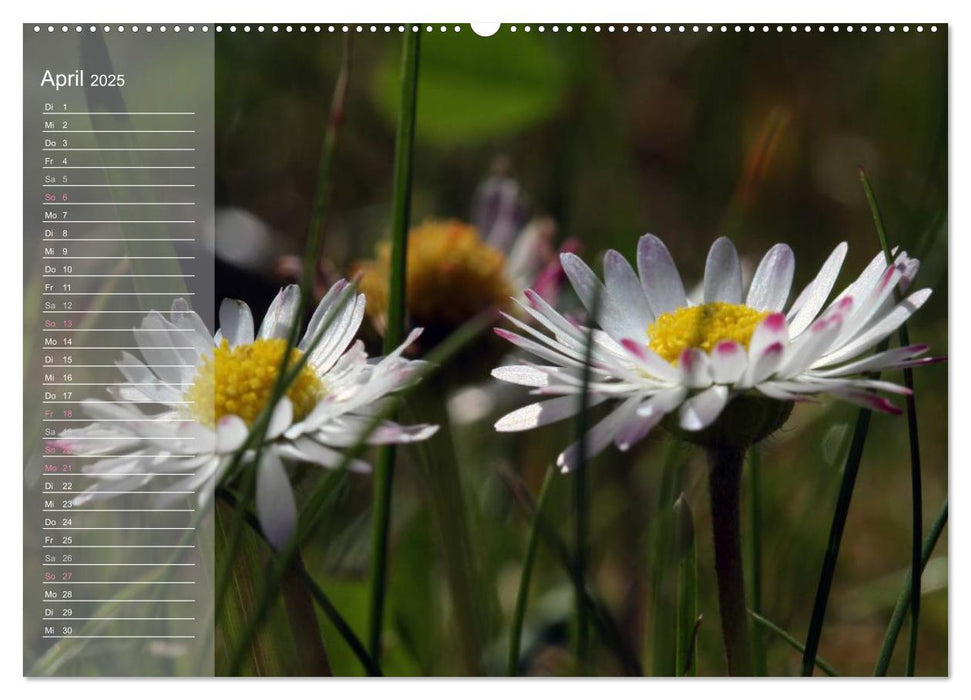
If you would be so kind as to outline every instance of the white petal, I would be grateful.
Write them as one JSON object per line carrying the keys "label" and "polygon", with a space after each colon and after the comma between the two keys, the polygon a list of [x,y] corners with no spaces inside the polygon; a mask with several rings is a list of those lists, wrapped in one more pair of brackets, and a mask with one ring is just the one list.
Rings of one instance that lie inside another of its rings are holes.
{"label": "white petal", "polygon": [[504,366],[493,369],[491,374],[494,378],[511,383],[524,386],[536,387],[547,386],[549,383],[549,375],[537,367],[526,365],[514,365],[512,366]]}
{"label": "white petal", "polygon": [[221,418],[216,425],[216,442],[215,451],[220,454],[225,454],[234,452],[242,446],[248,434],[248,427],[244,420],[238,416],[232,415],[228,415]]}
{"label": "white petal", "polygon": [[679,358],[679,366],[683,374],[683,381],[685,386],[692,389],[705,388],[712,383],[709,358],[704,352],[696,348],[689,348],[684,350]]}
{"label": "white petal", "polygon": [[257,486],[256,501],[258,518],[264,534],[271,545],[278,550],[283,549],[295,531],[297,519],[296,504],[287,473],[280,459],[272,450],[268,450],[263,455],[257,470]]}
{"label": "white petal", "polygon": [[668,389],[662,390],[655,394],[648,400],[640,405],[637,409],[638,415],[649,415],[656,412],[669,413],[679,406],[682,402],[687,394],[687,390],[684,386],[679,386]]}
{"label": "white petal", "polygon": [[220,306],[219,315],[221,337],[227,340],[232,347],[239,345],[254,343],[254,321],[250,309],[246,303],[240,300],[232,299],[224,299]]}
{"label": "white petal", "polygon": [[665,413],[659,410],[643,413],[639,411],[623,426],[614,438],[614,444],[621,451],[627,451],[632,446],[643,439],[663,418]]}
{"label": "white petal", "polygon": [[638,240],[637,256],[638,272],[647,301],[654,315],[658,316],[686,305],[687,299],[681,278],[667,247],[653,234],[646,234]]}
{"label": "white petal", "polygon": [[829,366],[846,360],[868,350],[894,331],[924,304],[931,294],[931,289],[924,289],[916,292],[900,303],[889,313],[874,324],[866,331],[839,349],[823,357],[812,366],[816,367]]}
{"label": "white petal", "polygon": [[591,316],[595,310],[595,302],[598,295],[603,298],[604,288],[601,282],[585,262],[573,253],[563,253],[560,257],[563,270],[569,279],[578,297]]}
{"label": "white petal", "polygon": [[783,360],[775,373],[781,377],[790,377],[803,371],[814,363],[838,336],[842,328],[843,318],[841,314],[837,312],[816,320],[809,329],[793,341],[786,350]]}
{"label": "white petal", "polygon": [[902,413],[900,408],[884,397],[867,391],[851,388],[830,389],[826,392],[840,399],[875,411],[897,415]]}
{"label": "white petal", "polygon": [[502,432],[515,432],[531,429],[564,419],[576,414],[580,408],[579,396],[569,395],[548,400],[528,405],[511,412],[495,423],[495,430]]}
{"label": "white petal", "polygon": [[795,263],[794,254],[788,245],[780,243],[775,245],[765,254],[756,271],[749,288],[746,305],[753,309],[777,311],[783,309],[789,296],[794,273]]}
{"label": "white petal", "polygon": [[646,373],[666,382],[680,382],[683,378],[680,370],[667,362],[642,342],[627,338],[622,338],[621,344],[638,362]]}
{"label": "white petal", "polygon": [[371,445],[398,444],[408,444],[425,440],[436,434],[439,429],[439,425],[429,424],[421,424],[403,425],[389,421],[385,421],[380,425],[369,435],[367,443]]}
{"label": "white petal", "polygon": [[720,301],[740,305],[742,297],[742,288],[741,267],[735,245],[726,237],[720,237],[712,244],[707,257],[704,279],[704,303]]}
{"label": "white petal", "polygon": [[280,436],[293,422],[293,404],[287,396],[282,396],[275,407],[270,417],[266,432],[266,439],[273,440]]}
{"label": "white petal", "polygon": [[286,339],[292,325],[295,321],[298,310],[300,295],[299,286],[291,284],[281,290],[270,304],[259,330],[259,337],[263,339]]}
{"label": "white petal", "polygon": [[914,364],[929,364],[942,358],[918,358],[928,350],[930,346],[925,344],[917,344],[904,347],[891,349],[832,369],[814,372],[814,376],[833,377],[861,373],[867,371],[880,371],[886,369],[895,369]]}
{"label": "white petal", "polygon": [[560,366],[573,367],[582,367],[584,363],[572,359],[570,349],[551,340],[550,344],[555,346],[555,350],[547,347],[502,328],[494,328],[495,334],[524,350],[548,361],[553,362]]}
{"label": "white petal", "polygon": [[173,302],[170,314],[173,324],[179,328],[188,331],[182,335],[183,339],[194,347],[197,355],[194,363],[198,364],[201,357],[209,353],[214,345],[213,338],[201,317],[190,308],[184,299],[179,298]]}
{"label": "white petal", "polygon": [[709,356],[712,380],[716,383],[725,384],[733,384],[740,378],[746,367],[748,360],[747,352],[739,343],[732,341],[721,341],[713,348]]}
{"label": "white petal", "polygon": [[797,300],[800,308],[793,307],[795,313],[790,311],[789,327],[791,337],[795,337],[809,326],[826,303],[841,269],[848,247],[844,241],[838,245],[830,255],[815,278],[807,287]]}
{"label": "white petal", "polygon": [[[635,412],[641,398],[634,396],[626,400],[587,432],[585,442],[585,452],[587,462],[604,450],[612,441],[622,427],[628,422]],[[562,472],[569,472],[576,468],[580,462],[579,443],[574,443],[559,455],[556,462]]]}
{"label": "white petal", "polygon": [[750,349],[748,365],[740,380],[735,384],[739,388],[749,388],[764,381],[773,374],[781,362],[785,352],[786,345],[780,341],[771,344],[765,347],[757,354],[753,354]]}
{"label": "white petal", "polygon": [[727,403],[729,396],[729,389],[722,385],[716,385],[688,399],[682,406],[680,417],[680,425],[683,429],[691,431],[703,430],[716,420]]}
{"label": "white petal", "polygon": [[[334,469],[344,463],[347,458],[344,453],[322,444],[309,435],[298,438],[291,443],[281,445],[279,449],[287,456],[298,461],[311,463],[322,467]],[[359,459],[350,459],[346,465],[346,470],[358,473],[368,473],[372,470],[369,464]]]}
{"label": "white petal", "polygon": [[604,259],[605,283],[605,296],[599,325],[615,338],[643,336],[654,319],[638,277],[626,259],[618,251],[608,249]]}
{"label": "white petal", "polygon": [[760,355],[768,347],[777,343],[787,344],[790,334],[786,324],[785,316],[781,313],[776,312],[768,315],[756,328],[749,343],[749,357],[754,358]]}
{"label": "white petal", "polygon": [[[366,307],[365,295],[360,294],[353,298],[348,298],[343,294],[339,294],[330,306],[325,307],[323,300],[314,315],[306,333],[300,344],[300,349],[305,351],[313,347],[309,360],[318,373],[325,373],[333,366],[352,342],[363,320]],[[323,333],[323,338],[316,338]]]}

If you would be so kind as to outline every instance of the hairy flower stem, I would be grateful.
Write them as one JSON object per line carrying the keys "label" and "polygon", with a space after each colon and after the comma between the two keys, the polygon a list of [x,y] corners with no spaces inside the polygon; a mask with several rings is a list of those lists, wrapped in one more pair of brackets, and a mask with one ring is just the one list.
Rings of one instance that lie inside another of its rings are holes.
{"label": "hairy flower stem", "polygon": [[709,485],[715,561],[721,621],[729,675],[734,676],[753,676],[752,656],[743,575],[739,504],[741,476],[745,453],[745,449],[724,445],[712,445],[706,448],[709,464]]}

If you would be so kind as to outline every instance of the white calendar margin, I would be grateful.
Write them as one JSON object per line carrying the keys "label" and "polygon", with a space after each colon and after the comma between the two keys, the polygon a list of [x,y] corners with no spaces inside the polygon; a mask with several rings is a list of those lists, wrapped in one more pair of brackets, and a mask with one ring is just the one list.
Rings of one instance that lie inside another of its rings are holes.
{"label": "white calendar margin", "polygon": [[[206,23],[215,20],[238,23],[464,23],[468,22],[646,24],[781,23],[785,24],[918,22],[950,24],[950,191],[950,261],[971,260],[971,207],[967,195],[971,186],[971,116],[971,11],[944,0],[862,2],[816,0],[812,3],[698,1],[667,4],[613,0],[570,4],[548,0],[479,0],[478,10],[464,3],[429,0],[418,2],[374,0],[368,3],[301,2],[203,7],[198,1],[167,0],[163,13],[145,3],[48,0],[42,4],[24,3],[4,7],[0,51],[9,90],[22,92],[22,24],[26,22],[87,23],[109,20],[113,23]],[[862,692],[861,680],[785,680],[731,681],[713,679],[625,681],[585,680],[335,680],[232,680],[229,687],[214,688],[215,680],[30,680],[22,678],[22,633],[9,621],[21,619],[22,577],[13,575],[6,566],[7,575],[0,578],[1,619],[8,621],[0,643],[0,667],[5,688],[13,697],[46,698],[64,693],[63,700],[79,700],[138,697],[142,700],[167,698],[174,693],[230,693],[233,699],[263,698],[268,693],[287,692],[323,696],[351,694],[358,700],[388,696],[453,699],[457,693],[470,700],[514,692],[518,697],[551,691],[544,684],[553,683],[559,700],[570,700],[605,691],[616,697],[687,696],[723,692],[758,697],[816,698],[821,691],[839,697]],[[0,255],[0,299],[14,317],[1,321],[11,335],[22,326],[22,111],[9,108],[1,111],[0,174],[4,227],[1,235],[15,240],[21,256]],[[971,658],[968,555],[949,558],[949,647],[951,680],[877,681],[880,687],[866,690],[889,700],[922,692],[943,696],[968,697],[971,675],[966,659]],[[18,391],[16,402],[0,404],[0,454],[8,455],[6,470],[18,480],[1,490],[0,523],[8,555],[21,561],[22,499],[20,459],[22,452],[22,406]],[[950,407],[951,464],[948,487],[957,506],[949,521],[949,542],[967,542],[971,533],[962,516],[963,495],[969,494],[971,447],[953,427],[971,424],[967,402],[959,400]],[[949,322],[950,394],[960,398],[971,393],[971,326],[965,313]],[[22,342],[0,343],[0,387],[15,387],[22,381]],[[950,308],[971,309],[971,274],[953,275],[950,290]]]}

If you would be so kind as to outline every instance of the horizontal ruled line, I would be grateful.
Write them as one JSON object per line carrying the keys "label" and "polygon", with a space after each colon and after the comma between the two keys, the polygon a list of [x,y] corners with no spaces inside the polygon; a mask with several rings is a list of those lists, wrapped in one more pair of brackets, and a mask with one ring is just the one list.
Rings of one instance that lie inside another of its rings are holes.
{"label": "horizontal ruled line", "polygon": [[81,223],[115,223],[119,224],[132,223],[157,224],[195,224],[196,220],[59,220],[43,220],[39,223],[46,225],[51,225],[56,224],[67,225]]}
{"label": "horizontal ruled line", "polygon": [[44,292],[41,296],[102,296],[106,295],[123,296],[144,296],[167,295],[190,296],[195,294],[192,292],[63,292],[59,293],[55,292]]}
{"label": "horizontal ruled line", "polygon": [[[185,422],[185,419],[153,418],[130,418],[108,419],[102,418],[95,421],[99,423],[106,422],[123,422],[127,423],[144,422]],[[93,422],[92,419],[86,418],[74,419],[76,418],[44,418],[43,422]],[[61,365],[53,367],[60,367]]]}
{"label": "horizontal ruled line", "polygon": [[116,598],[110,599],[80,599],[76,598],[64,599],[53,599],[45,598],[40,602],[47,603],[63,603],[68,600],[71,604],[78,603],[104,602],[121,603],[195,603],[196,599],[120,599]]}
{"label": "horizontal ruled line", "polygon": [[197,166],[42,166],[42,169],[106,169],[191,169],[195,169]]}
{"label": "horizontal ruled line", "polygon": [[124,152],[131,151],[178,151],[182,152],[189,151],[195,151],[195,148],[182,147],[178,148],[160,148],[135,147],[131,148],[43,148],[42,151],[49,152],[84,151],[120,151]]}
{"label": "horizontal ruled line", "polygon": [[[41,530],[71,531],[80,530],[195,530],[194,527],[188,526],[186,527],[45,527]],[[127,476],[132,474],[124,474]]]}
{"label": "horizontal ruled line", "polygon": [[[122,401],[98,400],[102,403],[115,404],[139,404],[154,405],[160,403],[156,401]],[[81,403],[85,400],[46,400],[42,403],[61,404],[72,404]],[[166,404],[192,404],[195,402],[189,401],[167,401]]]}
{"label": "horizontal ruled line", "polygon": [[41,512],[195,512],[195,509],[155,509],[151,508],[147,509],[94,509],[72,508],[64,509],[45,509]]}
{"label": "horizontal ruled line", "polygon": [[118,638],[123,639],[195,639],[195,635],[44,635],[42,639],[70,639],[75,638],[110,639],[114,639]]}
{"label": "horizontal ruled line", "polygon": [[[103,490],[99,490],[99,494],[137,494],[141,495],[162,494],[190,495],[195,493],[195,491],[174,491],[164,490],[156,491],[134,490],[111,491]],[[65,490],[57,491],[52,490],[48,491],[42,491],[42,493],[47,495],[62,494],[74,494],[78,492],[71,490]]]}
{"label": "horizontal ruled line", "polygon": [[137,205],[142,206],[194,206],[196,202],[43,202],[44,206],[58,207],[67,206],[133,206]]}
{"label": "horizontal ruled line", "polygon": [[61,241],[74,241],[97,242],[126,241],[124,242],[188,242],[195,241],[195,238],[132,238],[121,236],[120,237],[102,238],[72,237],[64,237],[57,239],[46,239],[44,240],[52,242]]}
{"label": "horizontal ruled line", "polygon": [[94,187],[107,187],[111,188],[128,187],[140,187],[144,188],[149,187],[196,187],[196,184],[177,184],[165,183],[143,184],[115,183],[105,183],[101,184],[44,184],[43,187],[48,188],[54,188],[58,189],[63,188]]}
{"label": "horizontal ruled line", "polygon": [[181,112],[149,112],[127,111],[118,112],[108,111],[83,111],[79,112],[65,111],[45,111],[41,113],[47,115],[176,115],[193,116],[197,113],[193,111]]}
{"label": "horizontal ruled line", "polygon": [[75,130],[62,129],[58,130],[44,130],[40,133],[196,133],[195,130]]}
{"label": "horizontal ruled line", "polygon": [[[159,457],[174,458],[195,458],[199,456],[198,454],[176,454],[160,453],[158,454],[140,454],[127,456],[124,458],[130,460],[139,459],[143,459]],[[49,455],[45,457],[59,460],[72,459],[81,459],[85,458],[96,459],[104,459],[107,455],[74,455],[66,454],[64,455]]]}
{"label": "horizontal ruled line", "polygon": [[197,618],[191,617],[80,617],[70,616],[68,617],[45,617],[41,619],[52,621],[79,620],[116,621],[148,621],[152,620],[165,621],[193,621]]}
{"label": "horizontal ruled line", "polygon": [[71,562],[67,563],[44,563],[43,566],[48,567],[60,567],[64,566],[68,567],[85,566],[98,566],[102,567],[129,566],[164,567],[171,566],[176,567],[195,566],[195,563],[103,563],[92,563]]}
{"label": "horizontal ruled line", "polygon": [[[179,274],[44,274],[43,277],[58,278],[116,278],[194,278],[195,274],[187,274],[183,275]],[[121,240],[132,240],[130,239],[118,239]],[[143,239],[146,240],[157,240],[155,239]]]}
{"label": "horizontal ruled line", "polygon": [[121,548],[148,548],[152,549],[173,548],[195,549],[195,545],[42,545],[42,548],[73,549],[81,548],[92,549],[99,549],[104,548],[108,549]]}

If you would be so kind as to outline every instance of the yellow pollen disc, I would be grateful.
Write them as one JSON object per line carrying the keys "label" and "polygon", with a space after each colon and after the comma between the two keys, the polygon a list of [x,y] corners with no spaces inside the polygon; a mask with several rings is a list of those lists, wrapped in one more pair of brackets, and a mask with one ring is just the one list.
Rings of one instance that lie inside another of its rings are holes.
{"label": "yellow pollen disc", "polygon": [[713,302],[689,307],[681,307],[672,312],[661,314],[648,328],[649,347],[660,356],[671,363],[676,363],[684,349],[697,348],[709,353],[720,341],[735,341],[747,348],[754,331],[761,321],[769,315],[769,311],[758,311],[743,305],[737,305],[724,302]]}
{"label": "yellow pollen disc", "polygon": [[[270,399],[287,343],[284,339],[258,339],[253,343],[232,347],[225,338],[200,365],[193,383],[185,393],[186,400],[191,401],[192,415],[201,423],[212,428],[220,418],[235,414],[251,425]],[[293,404],[294,420],[304,419],[316,405],[325,392],[325,386],[309,365],[305,365],[285,394]],[[292,367],[302,355],[301,351],[292,349],[287,367]]]}
{"label": "yellow pollen disc", "polygon": [[[408,314],[415,326],[438,327],[454,327],[492,306],[504,306],[512,294],[512,288],[505,274],[505,255],[482,241],[476,228],[456,220],[429,220],[409,231],[406,283]],[[359,288],[366,295],[368,315],[374,319],[383,317],[387,310],[390,258],[390,247],[384,242],[377,247],[377,258],[359,263],[357,269],[361,276]]]}

